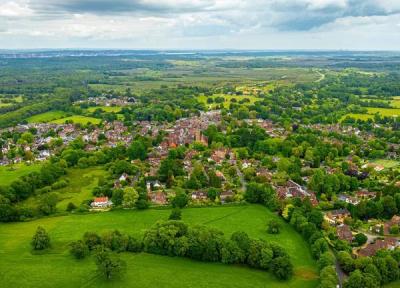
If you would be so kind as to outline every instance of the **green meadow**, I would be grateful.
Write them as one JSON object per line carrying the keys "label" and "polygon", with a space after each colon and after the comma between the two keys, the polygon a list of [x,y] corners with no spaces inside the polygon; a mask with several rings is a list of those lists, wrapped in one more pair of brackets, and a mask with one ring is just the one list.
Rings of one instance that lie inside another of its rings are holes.
{"label": "green meadow", "polygon": [[[114,211],[44,218],[29,222],[6,224],[0,224],[0,277],[4,287],[167,287],[300,287],[316,287],[318,283],[317,272],[307,244],[293,228],[278,216],[262,206],[254,205],[234,206],[183,209],[182,220],[190,224],[208,225],[222,230],[228,238],[234,231],[246,231],[251,237],[265,239],[283,246],[291,256],[295,269],[295,275],[290,281],[284,282],[279,281],[267,272],[240,266],[199,262],[188,259],[167,257],[143,253],[137,254],[124,253],[120,255],[127,263],[127,274],[120,280],[109,282],[96,278],[94,261],[90,257],[82,261],[76,260],[68,254],[68,246],[70,242],[81,238],[84,232],[91,231],[102,232],[115,229],[136,236],[142,236],[145,230],[159,220],[167,220],[171,209],[150,209],[142,211],[132,210],[120,210]],[[52,247],[41,255],[32,255],[30,245],[30,240],[39,224],[48,231],[52,241]],[[277,219],[282,225],[282,234],[272,235],[266,232],[266,224],[269,219]]]}
{"label": "green meadow", "polygon": [[75,116],[71,116],[51,121],[51,123],[59,124],[63,124],[67,121],[71,121],[76,124],[80,124],[85,125],[89,123],[95,124],[99,124],[101,121],[100,119],[96,118],[78,115],[73,115]]}
{"label": "green meadow", "polygon": [[26,119],[28,122],[29,123],[45,123],[62,118],[66,117],[66,112],[62,111],[49,111],[44,113],[43,113],[32,116]]}
{"label": "green meadow", "polygon": [[215,94],[213,95],[208,97],[204,95],[199,96],[198,99],[201,103],[202,102],[208,107],[212,109],[221,104],[222,103],[210,103],[212,104],[207,103],[207,99],[211,97],[214,101],[216,97],[222,97],[226,100],[223,103],[223,104],[225,108],[229,108],[232,99],[234,99],[237,101],[236,103],[244,99],[249,99],[249,102],[243,104],[246,105],[251,105],[255,103],[257,101],[261,99],[251,95],[235,95],[219,94]]}
{"label": "green meadow", "polygon": [[94,106],[96,107],[91,107],[87,108],[87,111],[91,113],[92,113],[98,109],[100,109],[105,112],[112,112],[117,113],[121,111],[122,109],[122,107],[118,106]]}
{"label": "green meadow", "polygon": [[29,165],[20,163],[22,164],[17,164],[5,166],[0,166],[0,186],[7,186],[20,177],[36,171],[40,170],[41,166],[41,164],[33,164]]}

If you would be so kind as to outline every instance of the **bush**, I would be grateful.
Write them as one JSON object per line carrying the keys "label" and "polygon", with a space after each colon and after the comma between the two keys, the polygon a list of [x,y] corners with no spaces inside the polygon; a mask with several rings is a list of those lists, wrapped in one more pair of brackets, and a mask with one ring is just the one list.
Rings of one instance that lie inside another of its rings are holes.
{"label": "bush", "polygon": [[66,211],[70,212],[76,209],[77,208],[75,204],[71,202],[69,202],[67,206]]}
{"label": "bush", "polygon": [[70,253],[77,259],[82,259],[86,257],[87,254],[88,256],[89,250],[87,246],[82,240],[77,240],[79,241],[72,242],[70,245]]}
{"label": "bush", "polygon": [[101,239],[99,235],[94,232],[86,232],[83,237],[83,241],[87,246],[89,249],[90,250],[94,250],[97,246],[101,244]]}
{"label": "bush", "polygon": [[65,187],[69,184],[64,180],[60,180],[56,182],[51,185],[51,188],[54,190],[60,189]]}
{"label": "bush", "polygon": [[101,243],[104,247],[109,249],[113,251],[122,252],[127,250],[128,245],[129,241],[129,237],[127,235],[123,234],[117,230],[112,231],[104,233],[101,238]]}
{"label": "bush", "polygon": [[121,277],[126,270],[126,263],[117,257],[117,255],[111,253],[107,250],[101,247],[96,251],[95,257],[95,261],[97,266],[97,270],[98,274],[104,276],[108,280],[116,278]]}
{"label": "bush", "polygon": [[49,247],[50,247],[50,238],[46,231],[43,227],[39,226],[37,229],[35,234],[32,239],[31,244],[32,248],[35,250],[43,250]]}
{"label": "bush", "polygon": [[137,210],[138,209],[143,210],[148,208],[149,207],[149,203],[144,199],[139,199],[136,203]]}
{"label": "bush", "polygon": [[355,235],[354,240],[357,246],[361,246],[366,243],[368,239],[367,236],[362,233],[359,233]]}
{"label": "bush", "polygon": [[271,271],[278,279],[283,280],[289,279],[293,274],[293,266],[288,257],[280,257],[273,259],[271,262]]}
{"label": "bush", "polygon": [[181,220],[181,210],[178,208],[174,208],[171,212],[170,217],[169,215],[169,220]]}
{"label": "bush", "polygon": [[273,219],[274,220],[270,220],[268,224],[267,231],[270,234],[279,234],[280,232],[281,224],[280,226],[279,222]]}
{"label": "bush", "polygon": [[143,249],[143,243],[142,241],[137,239],[130,236],[128,238],[127,248],[126,246],[126,251],[136,253],[141,252]]}

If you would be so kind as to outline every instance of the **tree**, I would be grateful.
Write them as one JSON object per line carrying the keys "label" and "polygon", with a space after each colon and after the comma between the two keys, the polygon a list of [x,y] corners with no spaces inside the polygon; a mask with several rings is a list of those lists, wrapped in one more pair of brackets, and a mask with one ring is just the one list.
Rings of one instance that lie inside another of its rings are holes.
{"label": "tree", "polygon": [[120,206],[122,204],[124,195],[124,191],[121,189],[114,189],[112,192],[112,201],[113,205],[118,206]]}
{"label": "tree", "polygon": [[272,272],[278,279],[283,280],[289,279],[293,274],[293,266],[289,258],[290,257],[285,256],[284,257],[280,257],[274,258],[271,262],[271,270]]}
{"label": "tree", "polygon": [[268,222],[267,232],[270,234],[279,234],[280,232],[281,224],[280,226],[279,222],[274,219],[273,219]]}
{"label": "tree", "polygon": [[338,252],[337,258],[340,264],[340,265],[345,272],[349,273],[353,271],[355,267],[354,266],[354,260],[349,253],[344,251],[339,251],[341,252]]}
{"label": "tree", "polygon": [[70,212],[76,209],[77,208],[75,204],[71,202],[69,202],[66,209],[67,212]]}
{"label": "tree", "polygon": [[139,195],[137,191],[132,187],[125,187],[123,191],[123,198],[122,205],[126,208],[133,208],[136,204],[139,198]]}
{"label": "tree", "polygon": [[172,206],[175,208],[183,208],[187,205],[188,201],[188,197],[185,192],[181,192],[176,195],[171,202]]}
{"label": "tree", "polygon": [[174,208],[174,210],[173,208],[169,217],[169,220],[181,220],[181,210],[178,208]]}
{"label": "tree", "polygon": [[95,257],[95,261],[97,268],[97,272],[108,280],[120,277],[125,272],[126,264],[125,262],[118,258],[118,256],[109,252],[109,251],[101,247],[96,252]]}
{"label": "tree", "polygon": [[136,140],[138,141],[133,141],[127,151],[128,153],[129,159],[132,160],[139,159],[143,161],[144,160],[147,158],[147,148],[145,144],[140,140]]}
{"label": "tree", "polygon": [[43,250],[49,247],[50,247],[50,238],[46,231],[43,227],[39,226],[38,227],[35,234],[34,235],[31,242],[31,245],[34,250]]}
{"label": "tree", "polygon": [[56,205],[58,201],[58,199],[57,194],[53,193],[48,193],[50,194],[46,194],[41,197],[39,205],[39,209],[43,214],[48,215],[52,214],[56,212]]}
{"label": "tree", "polygon": [[328,251],[329,247],[327,242],[324,238],[320,238],[314,242],[311,246],[312,256],[313,254],[314,258],[319,259],[321,255],[322,254],[327,251]]}
{"label": "tree", "polygon": [[77,240],[79,241],[72,242],[70,245],[70,253],[77,259],[82,259],[86,257],[88,255],[89,251],[88,247],[87,246],[82,240]]}
{"label": "tree", "polygon": [[355,235],[354,239],[357,244],[357,246],[361,246],[367,242],[368,238],[365,234],[361,233],[359,233]]}
{"label": "tree", "polygon": [[331,252],[327,251],[322,254],[317,262],[318,267],[321,272],[325,267],[335,265],[335,258],[333,254]]}

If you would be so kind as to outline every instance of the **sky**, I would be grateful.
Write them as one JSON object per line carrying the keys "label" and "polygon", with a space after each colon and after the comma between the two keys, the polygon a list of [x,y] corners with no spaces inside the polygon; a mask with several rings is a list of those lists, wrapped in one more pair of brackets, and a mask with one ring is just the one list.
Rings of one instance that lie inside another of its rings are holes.
{"label": "sky", "polygon": [[400,50],[400,0],[0,0],[0,49],[80,48],[135,49],[220,49],[280,50],[299,49],[318,50]]}

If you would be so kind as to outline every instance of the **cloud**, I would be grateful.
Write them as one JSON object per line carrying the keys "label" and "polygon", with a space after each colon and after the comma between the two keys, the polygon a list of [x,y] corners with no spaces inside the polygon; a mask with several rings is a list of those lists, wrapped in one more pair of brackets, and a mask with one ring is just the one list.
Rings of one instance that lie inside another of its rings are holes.
{"label": "cloud", "polygon": [[[11,0],[0,0],[0,30],[5,31],[0,34],[0,47],[41,46],[93,47],[170,48],[238,48],[252,45],[256,48],[324,48],[328,45],[342,49],[342,42],[352,48],[359,32],[364,40],[359,43],[366,46],[368,38],[372,46],[377,44],[390,47],[400,46],[400,36],[398,16],[400,12],[400,1],[388,0]],[[327,39],[325,35],[331,35],[334,40]],[[395,38],[390,40],[389,35]]]}
{"label": "cloud", "polygon": [[13,1],[8,1],[10,2],[0,3],[0,17],[12,17],[10,18],[17,17],[23,17],[32,15],[33,12],[26,3],[21,3]]}

